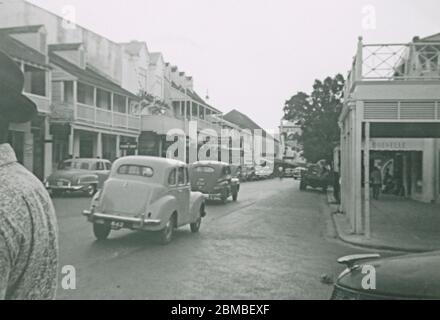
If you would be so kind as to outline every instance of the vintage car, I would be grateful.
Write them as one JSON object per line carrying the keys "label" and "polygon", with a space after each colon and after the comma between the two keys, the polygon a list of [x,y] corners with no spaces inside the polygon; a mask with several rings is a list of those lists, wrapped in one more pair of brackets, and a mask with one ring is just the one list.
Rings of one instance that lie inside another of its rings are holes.
{"label": "vintage car", "polygon": [[48,177],[45,182],[46,189],[50,191],[56,197],[68,192],[83,192],[91,196],[93,196],[103,184],[109,175],[111,167],[111,162],[103,159],[84,159],[72,159],[63,161],[58,167],[58,170]]}
{"label": "vintage car", "polygon": [[329,172],[322,169],[322,167],[317,164],[309,164],[306,170],[302,171],[300,186],[300,191],[305,191],[309,186],[315,189],[320,189],[324,192],[327,192],[328,187],[331,183]]}
{"label": "vintage car", "polygon": [[273,178],[274,174],[274,164],[271,160],[262,159],[259,163],[255,168],[255,172],[256,180],[260,180]]}
{"label": "vintage car", "polygon": [[109,179],[104,183],[103,189],[96,194],[92,201],[90,210],[82,212],[93,225],[94,234],[99,241],[107,238],[112,230],[126,229],[155,232],[161,243],[168,244],[172,240],[174,229],[188,224],[193,234],[199,231],[202,219],[206,214],[203,194],[196,192],[191,192],[188,169],[185,163],[175,160],[152,157],[136,156],[130,156],[116,160],[112,168]]}
{"label": "vintage car", "polygon": [[190,177],[192,190],[201,192],[210,200],[220,199],[224,204],[231,195],[234,201],[237,201],[240,188],[240,180],[237,178],[232,176],[231,167],[229,164],[215,161],[200,161],[190,165]]}
{"label": "vintage car", "polygon": [[347,267],[339,277],[334,285],[334,289],[331,298],[333,300],[409,300],[431,299],[435,300],[440,299],[440,275],[438,271],[440,266],[440,252],[430,252],[426,253],[381,258],[379,254],[364,254],[348,256],[338,259],[338,262]]}
{"label": "vintage car", "polygon": [[244,178],[242,167],[241,165],[230,165],[231,169],[231,174],[233,178],[236,178],[240,180],[240,183]]}
{"label": "vintage car", "polygon": [[302,173],[303,171],[307,171],[307,169],[303,167],[296,167],[293,171],[293,178],[296,180],[300,180],[302,177]]}

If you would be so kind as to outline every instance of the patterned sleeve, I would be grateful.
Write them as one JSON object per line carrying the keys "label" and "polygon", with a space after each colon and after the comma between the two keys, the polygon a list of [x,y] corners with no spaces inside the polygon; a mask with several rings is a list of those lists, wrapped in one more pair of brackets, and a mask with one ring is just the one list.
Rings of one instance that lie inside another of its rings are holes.
{"label": "patterned sleeve", "polygon": [[5,239],[0,230],[0,300],[4,300],[5,299],[8,286],[9,278],[11,270],[11,257],[7,243]]}

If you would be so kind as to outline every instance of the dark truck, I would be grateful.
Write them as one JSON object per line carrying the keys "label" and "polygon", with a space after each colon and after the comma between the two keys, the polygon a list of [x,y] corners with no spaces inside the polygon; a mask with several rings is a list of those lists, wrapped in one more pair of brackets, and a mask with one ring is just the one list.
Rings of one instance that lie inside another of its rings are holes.
{"label": "dark truck", "polygon": [[329,171],[324,169],[323,167],[318,164],[312,164],[307,166],[306,170],[302,171],[301,175],[300,190],[305,191],[307,187],[311,187],[315,189],[322,189],[323,192],[326,192],[328,187],[332,183],[331,179],[331,175]]}

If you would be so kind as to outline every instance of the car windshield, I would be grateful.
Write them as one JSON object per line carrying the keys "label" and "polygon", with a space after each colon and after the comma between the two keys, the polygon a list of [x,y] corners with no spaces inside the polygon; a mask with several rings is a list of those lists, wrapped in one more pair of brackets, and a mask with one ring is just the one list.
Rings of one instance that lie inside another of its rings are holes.
{"label": "car windshield", "polygon": [[214,173],[215,171],[215,169],[209,166],[199,166],[195,168],[194,171],[200,173]]}
{"label": "car windshield", "polygon": [[154,170],[150,167],[146,166],[134,165],[123,165],[118,168],[118,174],[129,175],[145,177],[149,178],[153,177],[154,173]]}

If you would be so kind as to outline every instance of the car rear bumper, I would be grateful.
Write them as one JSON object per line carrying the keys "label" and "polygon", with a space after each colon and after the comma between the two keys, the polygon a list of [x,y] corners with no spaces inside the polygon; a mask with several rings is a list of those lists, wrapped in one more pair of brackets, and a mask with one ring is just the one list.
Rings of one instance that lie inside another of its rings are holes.
{"label": "car rear bumper", "polygon": [[83,185],[65,186],[56,186],[50,185],[45,187],[48,190],[57,191],[74,192],[83,190],[88,186]]}
{"label": "car rear bumper", "polygon": [[137,230],[154,231],[158,231],[162,229],[162,221],[158,219],[146,219],[134,217],[119,216],[101,213],[95,213],[88,210],[84,210],[83,215],[87,217],[88,221],[92,223],[102,224],[109,223],[111,224],[113,229],[126,229]]}

